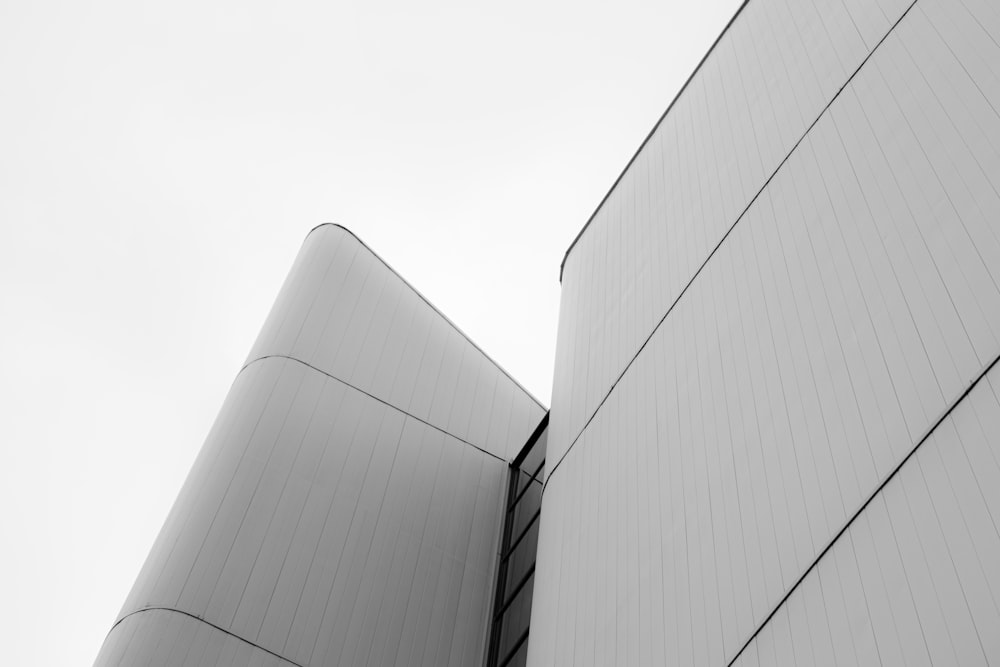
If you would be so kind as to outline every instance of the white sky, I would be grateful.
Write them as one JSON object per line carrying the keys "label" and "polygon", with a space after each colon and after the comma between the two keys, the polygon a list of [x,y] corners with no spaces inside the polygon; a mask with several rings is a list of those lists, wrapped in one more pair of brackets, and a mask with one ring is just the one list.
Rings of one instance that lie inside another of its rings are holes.
{"label": "white sky", "polygon": [[3,662],[13,665],[80,665],[92,663],[308,230],[320,222],[337,221],[353,230],[543,402],[549,402],[559,296],[558,269],[563,253],[632,154],[736,9],[739,0],[593,3],[569,2],[186,2],[0,0],[0,425],[0,570],[4,575],[0,625],[4,630]]}

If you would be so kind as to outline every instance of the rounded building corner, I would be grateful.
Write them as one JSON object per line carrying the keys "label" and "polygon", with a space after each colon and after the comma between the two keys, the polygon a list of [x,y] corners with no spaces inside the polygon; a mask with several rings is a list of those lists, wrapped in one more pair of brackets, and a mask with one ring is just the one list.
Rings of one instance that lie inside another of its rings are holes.
{"label": "rounded building corner", "polygon": [[306,239],[318,230],[325,228],[336,228],[347,234],[363,245],[365,245],[363,241],[350,229],[346,226],[340,223],[334,222],[323,222],[310,229],[305,236]]}

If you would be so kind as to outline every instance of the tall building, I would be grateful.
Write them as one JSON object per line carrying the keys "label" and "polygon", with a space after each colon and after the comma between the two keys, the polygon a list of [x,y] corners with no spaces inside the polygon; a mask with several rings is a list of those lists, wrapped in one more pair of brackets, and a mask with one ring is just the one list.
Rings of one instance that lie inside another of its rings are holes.
{"label": "tall building", "polygon": [[101,654],[97,664],[446,665],[983,665],[1000,662],[1000,71],[1000,7],[989,0],[749,0],[740,8],[564,256],[552,408],[550,414],[355,238],[337,226],[312,231]]}

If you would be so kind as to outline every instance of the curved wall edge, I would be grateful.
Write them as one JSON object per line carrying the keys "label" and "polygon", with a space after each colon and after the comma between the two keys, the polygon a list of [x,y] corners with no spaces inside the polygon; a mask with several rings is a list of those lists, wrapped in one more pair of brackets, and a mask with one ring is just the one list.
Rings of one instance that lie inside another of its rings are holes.
{"label": "curved wall edge", "polygon": [[227,664],[228,644],[150,608],[169,608],[251,645],[254,661],[286,661],[294,665],[357,664],[467,665],[480,661],[484,653],[508,465],[544,413],[539,405],[351,235],[325,232],[310,234],[256,344],[249,363],[239,373],[99,657],[98,666],[149,660],[172,665],[191,664],[191,655],[177,647],[197,635],[199,664]]}

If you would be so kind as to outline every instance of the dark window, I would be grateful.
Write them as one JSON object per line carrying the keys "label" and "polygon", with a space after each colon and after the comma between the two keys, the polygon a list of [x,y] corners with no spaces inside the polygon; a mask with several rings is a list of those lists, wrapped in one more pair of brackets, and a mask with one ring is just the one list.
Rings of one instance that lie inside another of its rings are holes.
{"label": "dark window", "polygon": [[547,413],[510,466],[505,514],[502,533],[486,667],[522,667],[526,661],[538,534],[541,517],[542,480],[545,463],[548,417]]}

